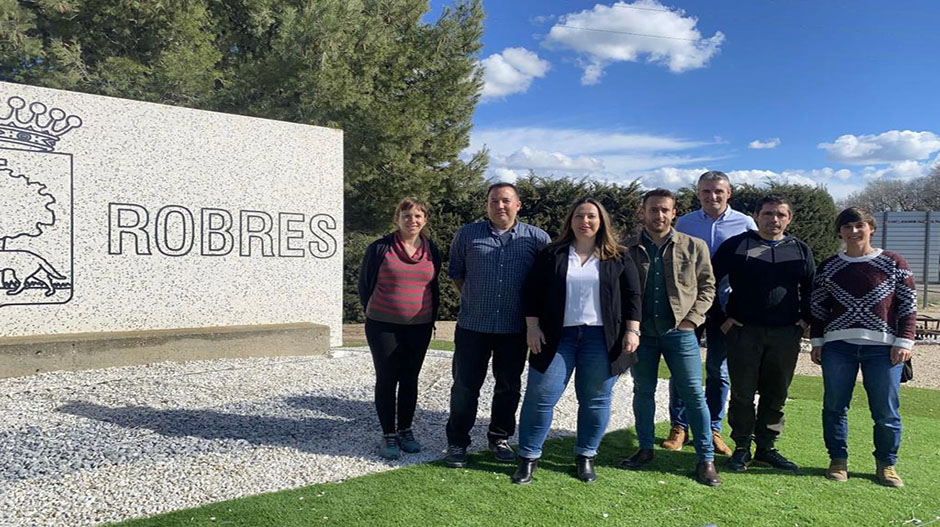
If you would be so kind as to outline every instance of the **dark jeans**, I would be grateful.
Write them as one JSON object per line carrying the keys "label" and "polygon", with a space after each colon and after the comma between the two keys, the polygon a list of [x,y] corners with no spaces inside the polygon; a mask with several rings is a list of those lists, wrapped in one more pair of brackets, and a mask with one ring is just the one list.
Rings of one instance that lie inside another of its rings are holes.
{"label": "dark jeans", "polygon": [[902,429],[899,411],[899,394],[900,380],[903,363],[891,365],[890,346],[852,344],[844,341],[834,341],[824,344],[821,356],[824,387],[823,409],[822,413],[824,440],[831,459],[844,459],[848,458],[847,445],[848,430],[847,415],[858,373],[861,368],[863,385],[868,397],[870,413],[874,422],[873,430],[874,456],[877,460],[890,465],[896,464]]}
{"label": "dark jeans", "polygon": [[[417,402],[418,378],[431,338],[433,324],[406,325],[381,322],[367,319],[365,325],[366,335],[371,352],[376,373],[375,394],[375,405],[383,433],[388,434],[411,428]],[[397,391],[397,429],[396,426],[396,389]]]}
{"label": "dark jeans", "polygon": [[[720,329],[720,324],[713,317],[709,316],[704,324],[695,330],[699,338],[704,330],[707,341],[705,365],[705,396],[710,416],[710,425],[712,430],[722,431],[722,423],[725,413],[725,407],[729,394],[729,377],[726,359],[727,355],[725,336]],[[670,395],[669,404],[671,424],[681,426],[688,430],[688,423],[685,416],[685,404],[679,394],[674,381],[670,380],[669,385]]]}
{"label": "dark jeans", "polygon": [[471,445],[470,432],[476,420],[479,393],[485,379],[489,360],[492,355],[495,385],[488,436],[490,440],[507,439],[514,434],[516,421],[515,417],[520,398],[521,386],[521,375],[524,368],[527,350],[525,335],[521,333],[505,334],[481,333],[464,329],[458,326],[455,332],[455,349],[452,368],[453,378],[450,403],[450,415],[446,429],[448,444],[464,447]]}
{"label": "dark jeans", "polygon": [[[785,419],[783,410],[796,365],[802,331],[801,326],[768,326],[747,325],[732,326],[726,336],[728,369],[730,374],[731,394],[728,413],[731,436],[738,448],[749,448],[753,438],[758,449],[773,448],[775,442],[784,429]],[[761,395],[755,412],[754,400],[757,393]]]}

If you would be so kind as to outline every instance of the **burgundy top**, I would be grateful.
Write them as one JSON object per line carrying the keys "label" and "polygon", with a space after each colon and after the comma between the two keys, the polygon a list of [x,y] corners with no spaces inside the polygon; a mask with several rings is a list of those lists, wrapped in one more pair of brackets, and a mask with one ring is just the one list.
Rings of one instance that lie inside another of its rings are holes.
{"label": "burgundy top", "polygon": [[814,287],[811,298],[811,309],[813,320],[811,334],[813,346],[822,346],[825,342],[843,340],[858,344],[887,345],[910,349],[914,343],[916,319],[916,286],[913,274],[905,260],[899,255],[890,251],[878,249],[868,255],[853,258],[841,253],[822,262],[817,270]]}
{"label": "burgundy top", "polygon": [[400,237],[396,234],[393,243],[379,267],[375,288],[370,298],[365,315],[370,319],[382,322],[411,325],[430,323],[433,317],[433,302],[431,285],[434,275],[434,268],[427,241],[423,240],[421,246],[413,256],[409,256]]}

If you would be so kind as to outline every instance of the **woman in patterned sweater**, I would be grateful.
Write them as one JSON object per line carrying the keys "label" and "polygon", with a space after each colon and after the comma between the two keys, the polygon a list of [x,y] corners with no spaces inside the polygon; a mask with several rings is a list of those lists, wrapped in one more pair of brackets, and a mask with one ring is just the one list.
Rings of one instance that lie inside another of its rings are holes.
{"label": "woman in patterned sweater", "polygon": [[427,220],[428,206],[415,198],[406,198],[399,203],[393,217],[397,230],[373,242],[366,250],[359,276],[359,294],[366,317],[365,330],[376,372],[375,405],[383,432],[379,453],[386,459],[398,459],[402,452],[417,453],[421,448],[412,431],[412,424],[417,402],[418,378],[430,341],[439,306],[439,289],[438,278],[441,266],[440,254],[434,242],[423,232]]}
{"label": "woman in patterned sweater", "polygon": [[823,421],[824,439],[831,461],[825,477],[837,481],[847,481],[847,412],[860,368],[874,424],[876,475],[881,484],[891,487],[904,486],[895,468],[901,436],[901,421],[899,413],[899,385],[904,361],[910,358],[914,337],[916,310],[916,291],[913,273],[899,254],[871,247],[871,238],[877,223],[867,210],[851,207],[838,214],[835,229],[845,244],[845,251],[822,262],[817,270],[811,299],[812,325],[812,360],[822,366],[824,384]]}

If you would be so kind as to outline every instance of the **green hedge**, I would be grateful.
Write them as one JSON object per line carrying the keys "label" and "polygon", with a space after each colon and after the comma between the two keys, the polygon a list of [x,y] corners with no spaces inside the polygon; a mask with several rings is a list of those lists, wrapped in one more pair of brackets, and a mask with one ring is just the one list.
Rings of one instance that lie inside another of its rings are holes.
{"label": "green hedge", "polygon": [[[612,220],[620,233],[624,235],[639,227],[638,210],[643,190],[636,181],[625,185],[581,179],[562,178],[558,179],[530,175],[517,181],[523,205],[518,219],[542,228],[554,238],[558,233],[565,213],[572,203],[585,196],[591,196],[601,201],[611,214]],[[794,205],[795,216],[789,232],[810,245],[818,262],[836,252],[840,246],[833,229],[837,209],[831,197],[823,187],[774,183],[763,186],[745,185],[736,186],[730,201],[732,208],[751,214],[758,198],[770,193],[782,194]],[[440,246],[443,259],[441,320],[455,320],[459,307],[459,298],[453,285],[446,275],[450,244],[456,231],[464,224],[485,218],[484,201],[485,185],[477,188],[447,196],[432,204],[428,224],[428,232]],[[357,279],[364,252],[369,243],[384,233],[348,232],[345,239],[344,266],[344,322],[363,322],[364,318],[357,294]],[[677,191],[677,205],[680,215],[699,207],[693,188],[687,187]]]}

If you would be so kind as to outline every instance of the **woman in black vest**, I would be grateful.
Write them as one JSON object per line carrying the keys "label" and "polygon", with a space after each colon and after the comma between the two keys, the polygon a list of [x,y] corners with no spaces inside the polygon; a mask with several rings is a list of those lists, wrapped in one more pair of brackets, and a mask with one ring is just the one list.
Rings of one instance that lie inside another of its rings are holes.
{"label": "woman in black vest", "polygon": [[607,211],[598,200],[587,198],[577,202],[566,215],[560,237],[541,251],[527,280],[524,295],[530,367],[519,427],[519,466],[512,478],[513,483],[522,484],[530,482],[552,421],[554,407],[560,398],[573,372],[579,407],[575,453],[578,477],[585,482],[595,481],[594,460],[609,419],[612,390],[618,375],[629,367],[639,340],[639,328],[641,311],[639,278],[635,267],[623,247],[619,245]]}

